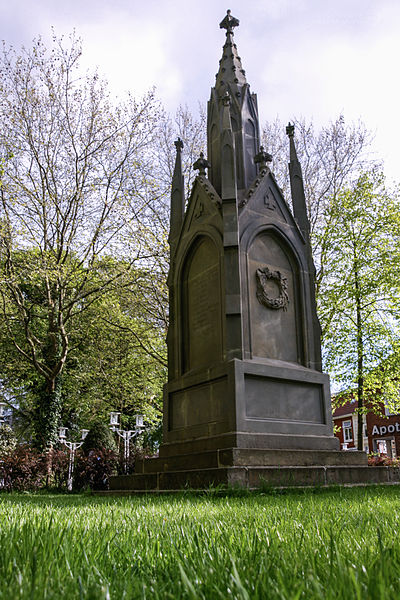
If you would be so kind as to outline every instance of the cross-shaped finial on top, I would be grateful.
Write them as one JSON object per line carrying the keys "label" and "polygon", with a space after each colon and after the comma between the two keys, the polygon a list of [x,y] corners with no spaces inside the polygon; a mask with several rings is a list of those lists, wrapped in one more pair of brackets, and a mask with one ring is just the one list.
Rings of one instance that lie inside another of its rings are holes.
{"label": "cross-shaped finial on top", "polygon": [[294,125],[289,122],[286,128],[286,133],[289,137],[289,138],[294,136],[294,132],[295,128]]}
{"label": "cross-shaped finial on top", "polygon": [[178,153],[180,151],[183,149],[183,143],[180,137],[178,137],[178,138],[174,143],[174,144]]}
{"label": "cross-shaped finial on top", "polygon": [[229,33],[233,33],[233,28],[239,26],[239,20],[231,15],[231,12],[228,8],[227,13],[227,14],[220,24],[220,28],[223,28],[227,30],[227,34]]}

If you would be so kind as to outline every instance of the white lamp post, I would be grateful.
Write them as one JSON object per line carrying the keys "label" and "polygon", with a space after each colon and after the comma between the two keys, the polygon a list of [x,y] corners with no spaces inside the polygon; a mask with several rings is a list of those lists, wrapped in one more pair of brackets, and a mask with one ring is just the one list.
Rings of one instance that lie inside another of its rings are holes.
{"label": "white lamp post", "polygon": [[68,428],[64,427],[59,427],[59,441],[66,446],[69,450],[69,462],[67,483],[67,487],[68,491],[72,491],[73,479],[74,466],[75,454],[76,450],[82,446],[83,442],[87,435],[89,431],[88,429],[81,429],[81,441],[77,442],[67,441],[66,437],[66,433]]}
{"label": "white lamp post", "polygon": [[127,473],[128,469],[130,453],[130,443],[131,439],[136,438],[143,432],[145,428],[144,423],[144,415],[136,415],[135,420],[136,418],[135,429],[133,430],[123,430],[119,428],[119,417],[121,413],[111,412],[110,415],[110,428],[120,436],[124,441],[124,472]]}
{"label": "white lamp post", "polygon": [[121,413],[119,412],[111,412],[110,415],[110,427],[112,431],[116,431],[118,429],[119,423],[119,417]]}
{"label": "white lamp post", "polygon": [[1,402],[0,403],[0,426],[4,424],[5,422],[5,412],[6,404]]}

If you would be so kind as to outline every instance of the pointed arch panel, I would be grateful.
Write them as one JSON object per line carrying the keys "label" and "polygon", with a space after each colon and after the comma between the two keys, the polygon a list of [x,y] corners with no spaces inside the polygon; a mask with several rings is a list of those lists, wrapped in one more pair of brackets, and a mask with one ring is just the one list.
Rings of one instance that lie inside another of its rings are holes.
{"label": "pointed arch panel", "polygon": [[301,306],[302,302],[298,261],[286,240],[272,229],[261,231],[251,242],[248,253],[248,264],[249,314],[251,349],[253,357],[267,358],[297,363],[304,364],[304,335],[301,316]]}
{"label": "pointed arch panel", "polygon": [[222,313],[221,290],[221,273],[219,252],[214,242],[210,237],[204,235],[196,238],[192,244],[187,254],[182,271],[181,287],[182,293],[182,321],[181,325],[182,337],[182,371],[186,372],[191,370],[208,366],[222,359]]}

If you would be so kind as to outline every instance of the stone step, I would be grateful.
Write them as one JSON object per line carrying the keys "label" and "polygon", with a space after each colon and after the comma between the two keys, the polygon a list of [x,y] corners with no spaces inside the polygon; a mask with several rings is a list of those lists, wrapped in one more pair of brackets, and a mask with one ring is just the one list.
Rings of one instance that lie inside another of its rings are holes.
{"label": "stone step", "polygon": [[138,460],[135,469],[135,473],[153,473],[171,471],[238,466],[326,466],[355,465],[361,466],[367,464],[367,456],[364,452],[352,451],[308,450],[283,450],[231,448],[220,450],[162,458]]}
{"label": "stone step", "polygon": [[276,434],[270,433],[268,435],[264,434],[240,432],[223,434],[216,436],[199,438],[183,441],[170,442],[161,444],[160,449],[160,457],[163,458],[213,451],[220,449],[240,448],[243,449],[264,449],[274,451],[281,449],[287,450],[334,451],[339,451],[339,439],[333,436]]}
{"label": "stone step", "polygon": [[219,466],[270,466],[275,467],[292,466],[344,466],[348,465],[357,466],[367,466],[368,459],[366,453],[357,451],[313,450],[291,450],[253,449],[233,448],[219,451]]}
{"label": "stone step", "polygon": [[173,471],[113,477],[110,478],[110,491],[117,493],[121,491],[174,491],[180,489],[190,489],[199,490],[221,485],[249,489],[255,489],[265,487],[327,486],[332,485],[388,484],[400,482],[400,469],[391,467],[350,466],[296,466],[226,467],[178,471]]}
{"label": "stone step", "polygon": [[131,475],[123,475],[113,476],[109,478],[109,486],[110,490],[118,490],[118,491],[139,489],[146,491],[157,490],[159,486],[159,481],[158,474],[147,474],[143,475],[139,474],[133,474]]}

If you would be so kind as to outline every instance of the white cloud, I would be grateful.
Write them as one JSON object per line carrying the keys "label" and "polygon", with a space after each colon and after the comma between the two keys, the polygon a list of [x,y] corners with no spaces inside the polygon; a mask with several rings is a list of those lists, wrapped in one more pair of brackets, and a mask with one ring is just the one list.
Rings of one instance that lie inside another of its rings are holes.
{"label": "white cloud", "polygon": [[241,22],[235,36],[252,89],[258,93],[261,120],[273,119],[278,113],[283,120],[294,115],[313,116],[318,123],[325,123],[343,111],[347,120],[355,120],[361,117],[369,128],[376,131],[376,149],[385,158],[391,177],[397,177],[395,140],[398,136],[400,125],[396,122],[399,92],[397,80],[398,60],[400,53],[400,2],[396,0],[338,0],[331,2],[316,0],[234,0],[229,5],[219,0],[170,0],[166,3],[159,0],[70,0],[65,3],[56,3],[52,0],[15,0],[0,6],[0,17],[5,38],[16,45],[27,44],[38,33],[48,34],[52,24],[58,33],[69,33],[74,27],[84,42],[84,65],[90,67],[97,66],[110,82],[112,90],[117,95],[129,90],[140,96],[154,85],[169,110],[173,110],[182,102],[196,109],[198,101],[206,102],[217,68],[225,35],[218,26],[229,6]]}

